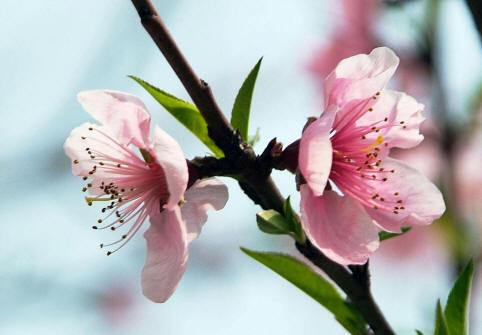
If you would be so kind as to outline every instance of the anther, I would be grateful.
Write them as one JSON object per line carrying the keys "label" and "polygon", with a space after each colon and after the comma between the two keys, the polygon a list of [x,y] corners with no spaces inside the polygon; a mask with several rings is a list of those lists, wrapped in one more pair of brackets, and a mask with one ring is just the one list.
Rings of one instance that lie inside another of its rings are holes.
{"label": "anther", "polygon": [[382,179],[383,182],[386,182],[387,180],[386,176],[385,178]]}
{"label": "anther", "polygon": [[96,230],[97,228],[98,230],[98,227],[94,225],[93,227],[92,225],[92,229]]}
{"label": "anther", "polygon": [[99,224],[102,223],[102,219],[98,219],[97,221]]}
{"label": "anther", "polygon": [[108,256],[109,256],[113,253],[110,251],[109,251],[105,254]]}
{"label": "anther", "polygon": [[81,139],[84,140],[87,138],[83,136],[82,137],[81,135]]}
{"label": "anther", "polygon": [[87,190],[86,186],[85,188],[84,186],[82,189],[82,192],[86,192]]}
{"label": "anther", "polygon": [[82,178],[84,181],[88,179],[88,178],[89,177],[85,176]]}
{"label": "anther", "polygon": [[91,127],[89,127],[88,130],[91,131],[94,129]]}
{"label": "anther", "polygon": [[76,158],[73,162],[74,164],[78,164],[79,162]]}
{"label": "anther", "polygon": [[114,227],[109,228],[113,231],[115,231],[117,229]]}

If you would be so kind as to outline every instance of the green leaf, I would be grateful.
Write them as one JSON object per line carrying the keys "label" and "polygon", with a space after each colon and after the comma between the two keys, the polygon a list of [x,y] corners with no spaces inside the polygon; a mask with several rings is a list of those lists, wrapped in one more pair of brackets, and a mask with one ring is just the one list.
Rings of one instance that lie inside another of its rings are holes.
{"label": "green leaf", "polygon": [[472,282],[474,271],[474,266],[473,261],[470,261],[455,283],[448,297],[448,298],[445,310],[445,318],[447,322],[447,325],[451,334],[464,335],[468,335],[469,315],[470,295]]}
{"label": "green leaf", "polygon": [[396,233],[383,231],[379,232],[379,240],[382,241],[390,239],[404,234],[411,230],[412,227],[402,227],[400,233]]}
{"label": "green leaf", "polygon": [[260,138],[260,128],[257,128],[256,133],[253,135],[248,136],[248,138],[247,143],[252,147],[259,142]]}
{"label": "green leaf", "polygon": [[274,210],[266,210],[260,212],[256,215],[258,227],[262,231],[269,234],[290,234],[290,224],[281,214]]}
{"label": "green leaf", "polygon": [[254,67],[244,81],[237,95],[233,106],[231,118],[231,124],[233,128],[238,130],[241,136],[244,141],[248,141],[248,132],[250,112],[251,103],[254,89],[256,81],[261,64],[263,58],[260,58],[256,65]]}
{"label": "green leaf", "polygon": [[440,301],[440,300],[437,301],[436,312],[436,319],[435,326],[434,335],[448,335],[450,334],[448,330],[447,325],[444,314],[443,315],[442,307]]}
{"label": "green leaf", "polygon": [[224,157],[222,150],[218,148],[209,136],[208,133],[207,123],[195,105],[180,99],[162,90],[135,76],[128,76],[142,86],[147,92],[173,116],[207,146],[217,158]]}
{"label": "green leaf", "polygon": [[421,331],[417,330],[415,330],[416,334],[419,335],[424,335]]}
{"label": "green leaf", "polygon": [[333,285],[315,272],[307,265],[292,256],[278,253],[253,251],[245,248],[241,248],[242,251],[251,257],[272,270],[293,284],[334,314],[337,321],[347,330],[352,334],[367,334],[366,328],[366,324],[358,313],[351,305],[347,303],[333,286]]}
{"label": "green leaf", "polygon": [[298,242],[303,243],[304,243],[306,238],[302,228],[301,225],[300,221],[297,214],[296,213],[293,209],[290,202],[290,197],[288,197],[285,201],[283,207],[284,214],[285,218],[289,221],[290,225],[290,230],[293,232],[294,236],[293,236]]}

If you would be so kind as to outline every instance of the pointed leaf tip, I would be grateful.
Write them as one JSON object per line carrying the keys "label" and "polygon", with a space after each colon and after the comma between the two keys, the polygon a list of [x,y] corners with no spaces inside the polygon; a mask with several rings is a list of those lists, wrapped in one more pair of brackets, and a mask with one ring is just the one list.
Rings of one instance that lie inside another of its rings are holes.
{"label": "pointed leaf tip", "polygon": [[250,72],[244,81],[237,95],[233,106],[231,118],[231,124],[233,128],[238,130],[243,140],[247,142],[249,138],[248,134],[250,111],[252,99],[256,81],[263,58],[262,56]]}
{"label": "pointed leaf tip", "polygon": [[451,334],[464,335],[469,335],[469,317],[470,299],[471,289],[474,271],[474,262],[471,260],[464,269],[456,281],[448,297],[446,308],[444,313],[448,328]]}

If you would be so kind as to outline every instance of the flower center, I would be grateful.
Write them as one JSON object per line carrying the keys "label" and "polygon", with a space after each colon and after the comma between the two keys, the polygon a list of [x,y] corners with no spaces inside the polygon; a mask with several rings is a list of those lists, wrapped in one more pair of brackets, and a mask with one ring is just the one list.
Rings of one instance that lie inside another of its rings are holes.
{"label": "flower center", "polygon": [[147,149],[141,148],[140,151],[144,161],[137,156],[130,148],[118,142],[99,127],[90,126],[88,132],[80,137],[85,145],[85,156],[74,160],[74,164],[87,164],[90,170],[81,175],[86,184],[83,188],[82,192],[89,192],[89,196],[84,197],[89,207],[98,202],[106,204],[100,211],[103,215],[92,228],[97,229],[109,229],[113,231],[123,228],[127,229],[120,238],[109,244],[101,244],[100,247],[115,247],[115,249],[107,252],[107,256],[123,247],[135,234],[140,228],[147,217],[153,213],[159,213],[169,197],[166,178],[162,167],[156,162],[154,157]]}

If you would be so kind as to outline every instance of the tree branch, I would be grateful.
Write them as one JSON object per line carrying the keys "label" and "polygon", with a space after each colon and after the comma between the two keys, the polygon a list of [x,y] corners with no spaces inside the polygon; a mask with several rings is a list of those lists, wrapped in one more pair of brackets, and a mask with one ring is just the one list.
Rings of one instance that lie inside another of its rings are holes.
{"label": "tree branch", "polygon": [[[143,25],[177,75],[208,124],[209,135],[213,140],[224,152],[225,158],[219,160],[212,158],[197,158],[189,163],[191,177],[190,184],[196,179],[218,175],[235,177],[243,190],[253,201],[264,209],[272,209],[283,212],[284,199],[270,176],[272,167],[266,164],[269,153],[275,153],[275,140],[270,142],[271,147],[266,150],[261,156],[257,157],[252,149],[244,143],[233,130],[217,104],[207,84],[199,79],[175,43],[151,2],[147,0],[131,0],[137,11]],[[322,269],[347,295],[351,301],[355,304],[366,321],[377,335],[390,335],[394,334],[372,297],[369,288],[369,284],[359,282],[360,277],[353,276],[346,268],[330,260],[308,242],[302,245],[297,244],[297,248],[314,264]]]}

